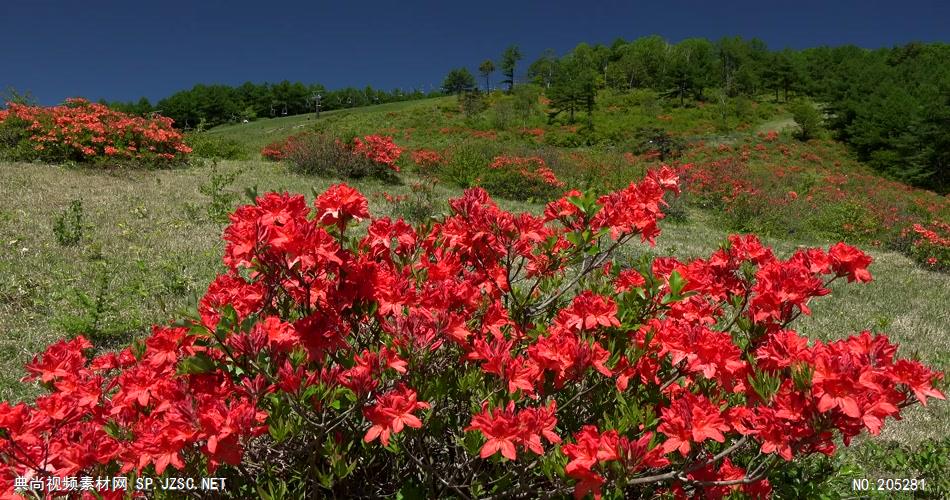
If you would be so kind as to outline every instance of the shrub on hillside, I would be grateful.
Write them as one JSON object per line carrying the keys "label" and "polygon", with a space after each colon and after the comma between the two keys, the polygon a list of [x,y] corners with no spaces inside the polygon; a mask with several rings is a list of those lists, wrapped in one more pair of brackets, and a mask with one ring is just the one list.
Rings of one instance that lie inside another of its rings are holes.
{"label": "shrub on hillside", "polygon": [[266,146],[261,153],[263,157],[274,161],[285,160],[290,164],[292,170],[306,174],[350,178],[360,178],[369,176],[382,177],[389,177],[400,170],[397,163],[402,151],[389,136],[370,135],[362,137],[356,137],[346,142],[322,132],[303,132]]}
{"label": "shrub on hillside", "polygon": [[650,127],[645,127],[637,130],[634,134],[635,141],[633,149],[636,154],[655,154],[660,161],[663,162],[680,157],[686,146],[685,142],[662,128]]}
{"label": "shrub on hillside", "polygon": [[0,155],[15,160],[57,162],[71,162],[106,165],[118,164],[164,166],[184,163],[191,148],[183,140],[182,135],[172,127],[172,120],[164,117],[143,118],[114,111],[103,105],[90,102],[84,99],[72,98],[61,106],[43,107],[9,103],[7,110],[0,110]]}
{"label": "shrub on hillside", "polygon": [[477,185],[477,181],[492,161],[494,157],[501,153],[501,148],[490,142],[470,140],[456,143],[445,151],[445,163],[443,167],[437,170],[436,175],[441,179],[452,185],[465,189]]}
{"label": "shrub on hillside", "polygon": [[544,158],[537,156],[524,157],[520,156],[503,155],[495,157],[478,178],[477,184],[493,195],[505,198],[519,200],[544,201],[554,198],[567,185],[557,177]]}
{"label": "shrub on hillside", "polygon": [[431,178],[425,178],[421,181],[409,183],[409,193],[404,195],[391,195],[383,192],[382,196],[391,206],[395,216],[413,224],[422,224],[428,222],[440,212],[442,202],[437,198],[434,187],[437,181]]}
{"label": "shrub on hillside", "polygon": [[543,140],[545,144],[556,147],[569,148],[575,148],[586,144],[586,138],[575,131],[561,129],[563,130],[555,130],[545,134]]}
{"label": "shrub on hillside", "polygon": [[905,228],[900,236],[910,240],[908,252],[919,261],[933,269],[950,270],[950,224],[938,220],[934,220],[927,224],[915,223],[909,228]]}
{"label": "shrub on hillside", "polygon": [[[629,498],[670,494],[721,498],[728,495],[766,496],[793,460],[818,453],[831,454],[865,430],[875,435],[906,406],[944,396],[934,385],[942,376],[917,362],[896,358],[897,346],[869,331],[835,342],[810,341],[792,330],[792,322],[835,281],[869,282],[871,257],[845,244],[799,250],[788,259],[779,259],[754,236],[734,236],[708,259],[645,258],[631,265],[616,258],[618,247],[634,240],[655,242],[664,195],[678,191],[676,175],[664,168],[625,188],[598,198],[576,192],[547,205],[543,215],[505,213],[479,188],[449,202],[451,212],[430,226],[414,227],[401,220],[371,218],[366,198],[346,185],[334,185],[308,206],[302,196],[270,193],[235,211],[224,234],[224,272],[211,283],[194,317],[172,326],[156,326],[149,337],[119,352],[94,354],[85,338],[58,341],[26,366],[29,376],[50,391],[34,403],[0,404],[0,491],[12,496],[16,477],[123,476],[134,478],[225,477],[226,493],[239,499],[287,490],[308,497],[401,496],[476,497],[524,495]],[[99,492],[117,498],[127,491]]]}
{"label": "shrub on hillside", "polygon": [[480,114],[488,108],[488,101],[485,95],[480,92],[475,91],[471,92],[465,92],[459,95],[458,99],[460,108],[467,119],[471,119]]}

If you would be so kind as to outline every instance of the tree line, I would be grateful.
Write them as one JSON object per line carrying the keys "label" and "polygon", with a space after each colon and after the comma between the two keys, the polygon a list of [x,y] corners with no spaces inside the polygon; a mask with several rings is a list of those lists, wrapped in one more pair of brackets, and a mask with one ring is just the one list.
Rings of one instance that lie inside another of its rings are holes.
{"label": "tree line", "polygon": [[[722,96],[781,101],[805,97],[817,103],[823,111],[825,126],[853,149],[859,158],[883,173],[903,181],[945,193],[950,189],[950,45],[939,43],[912,43],[891,48],[865,49],[850,45],[835,47],[825,46],[800,50],[770,50],[762,40],[728,36],[715,41],[694,37],[673,44],[656,35],[630,40],[618,39],[610,45],[581,43],[562,57],[549,49],[525,68],[525,80],[542,87],[551,104],[552,116],[565,115],[572,123],[577,112],[587,111],[588,124],[598,89],[608,88],[619,91],[650,88],[676,105],[684,106]],[[442,88],[449,94],[477,89],[476,79],[467,68],[455,68],[448,74]],[[498,61],[508,92],[514,83],[515,65],[522,58],[517,46],[510,46]],[[497,64],[488,59],[477,67],[488,90]]]}
{"label": "tree line", "polygon": [[175,120],[176,127],[184,129],[206,128],[225,123],[315,112],[317,105],[323,111],[424,98],[434,95],[417,89],[406,92],[400,90],[384,91],[368,86],[362,89],[350,87],[330,90],[319,84],[310,85],[298,82],[283,81],[275,84],[247,82],[239,86],[198,84],[190,89],[177,92],[153,104],[144,97],[138,101],[123,102],[117,101],[112,102],[100,101],[114,109],[139,115],[145,115],[156,112]]}

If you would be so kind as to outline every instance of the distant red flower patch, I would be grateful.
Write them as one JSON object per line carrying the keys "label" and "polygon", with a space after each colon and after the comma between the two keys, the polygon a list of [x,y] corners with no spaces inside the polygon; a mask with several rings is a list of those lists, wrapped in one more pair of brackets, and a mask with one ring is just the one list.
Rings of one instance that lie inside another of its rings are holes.
{"label": "distant red flower patch", "polygon": [[442,154],[434,150],[420,149],[412,152],[410,155],[413,162],[419,167],[428,168],[436,167],[442,164],[445,160]]}
{"label": "distant red flower patch", "polygon": [[8,109],[0,112],[0,127],[10,130],[23,146],[21,150],[34,152],[28,159],[38,159],[48,161],[64,161],[93,162],[108,159],[125,159],[164,164],[184,161],[192,149],[184,143],[182,134],[174,129],[170,118],[159,116],[148,118],[128,115],[80,98],[69,98],[64,105],[49,107],[30,106],[8,102]]}
{"label": "distant red flower patch", "polygon": [[548,166],[543,158],[537,157],[497,156],[488,167],[494,170],[515,168],[525,178],[537,179],[551,186],[560,188],[566,185],[563,181],[559,180],[554,173]]}
{"label": "distant red flower patch", "polygon": [[[337,147],[394,171],[399,172],[397,162],[402,153],[402,149],[397,145],[390,136],[368,135],[361,138],[355,137],[350,145],[338,140],[336,142]],[[273,161],[279,161],[287,158],[308,135],[312,136],[313,132],[304,132],[288,137],[281,141],[277,141],[267,145],[261,151],[261,155],[266,159]]]}
{"label": "distant red flower patch", "polygon": [[393,170],[399,173],[399,168],[396,164],[403,150],[395,144],[392,137],[388,136],[374,135],[368,135],[361,138],[353,138],[352,153],[363,156],[378,164],[384,165]]}

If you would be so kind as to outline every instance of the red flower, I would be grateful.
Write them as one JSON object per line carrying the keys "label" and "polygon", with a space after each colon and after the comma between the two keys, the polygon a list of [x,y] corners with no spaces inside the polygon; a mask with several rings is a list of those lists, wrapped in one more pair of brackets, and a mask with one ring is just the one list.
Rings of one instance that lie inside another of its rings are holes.
{"label": "red flower", "polygon": [[430,408],[429,403],[417,401],[417,395],[415,391],[401,385],[377,399],[377,403],[371,407],[363,408],[364,416],[373,423],[364,436],[364,442],[370,442],[379,438],[384,446],[388,446],[391,434],[401,432],[406,425],[412,428],[422,428],[422,421],[412,413],[417,410]]}
{"label": "red flower", "polygon": [[664,453],[668,453],[674,450],[678,450],[684,458],[689,453],[692,443],[700,444],[708,438],[721,443],[725,440],[723,433],[731,428],[724,420],[719,409],[703,396],[697,396],[686,392],[681,398],[671,401],[669,408],[661,409],[661,423],[657,430],[667,436],[667,440],[663,444]]}
{"label": "red flower", "polygon": [[591,290],[586,290],[575,297],[573,303],[558,314],[557,321],[569,329],[577,331],[593,329],[600,326],[605,327],[616,327],[621,325],[617,317],[617,304],[611,299],[595,294]]}
{"label": "red flower", "polygon": [[86,363],[86,359],[82,351],[94,347],[91,343],[81,335],[70,341],[60,340],[48,347],[46,351],[40,356],[34,356],[33,360],[26,367],[28,374],[25,380],[32,380],[39,378],[42,383],[50,382],[65,377],[71,376],[81,369]]}
{"label": "red flower", "polygon": [[933,387],[933,381],[942,379],[942,374],[936,373],[920,364],[919,362],[906,360],[898,360],[890,370],[890,374],[895,382],[905,385],[909,387],[919,402],[926,406],[928,396],[943,400],[945,399],[945,395],[940,391]]}
{"label": "red flower", "polygon": [[832,267],[839,276],[847,276],[849,282],[855,281],[864,282],[869,282],[873,279],[871,275],[867,270],[873,259],[856,248],[839,241],[829,249],[829,254],[832,260]]}
{"label": "red flower", "polygon": [[504,409],[498,408],[489,411],[487,402],[483,403],[482,412],[473,416],[470,426],[466,427],[466,431],[479,430],[487,439],[480,452],[481,458],[487,458],[500,451],[504,457],[512,461],[517,459],[516,444],[542,455],[541,436],[552,443],[558,443],[562,440],[554,431],[557,421],[555,417],[556,403],[552,400],[548,407],[528,408],[515,412],[514,402],[510,401]]}
{"label": "red flower", "polygon": [[316,199],[317,217],[320,222],[326,225],[334,225],[343,226],[351,219],[362,220],[369,217],[368,200],[358,191],[345,184],[338,184],[331,187]]}
{"label": "red flower", "polygon": [[646,284],[644,277],[639,274],[635,269],[627,269],[620,272],[620,273],[614,281],[614,288],[617,293],[622,293],[628,290],[641,287]]}

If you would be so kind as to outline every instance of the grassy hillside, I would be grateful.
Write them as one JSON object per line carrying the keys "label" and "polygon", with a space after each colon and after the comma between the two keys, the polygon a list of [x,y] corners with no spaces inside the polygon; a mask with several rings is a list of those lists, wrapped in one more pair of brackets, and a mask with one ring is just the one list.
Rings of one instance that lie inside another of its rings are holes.
{"label": "grassy hillside", "polygon": [[[384,195],[411,195],[418,181],[431,185],[437,210],[468,184],[480,182],[461,162],[465,152],[481,160],[503,152],[542,155],[568,185],[600,190],[628,182],[661,161],[644,147],[637,129],[662,128],[682,143],[682,156],[669,161],[699,165],[686,173],[693,187],[708,177],[711,184],[689,190],[674,205],[655,248],[634,244],[623,250],[630,254],[646,252],[683,258],[707,255],[732,231],[755,230],[783,256],[803,245],[827,245],[842,238],[862,245],[874,259],[872,283],[833,286],[833,294],[813,303],[814,316],[799,319],[797,329],[811,338],[832,339],[865,329],[886,332],[901,345],[901,355],[916,357],[942,370],[950,372],[950,275],[916,263],[909,252],[882,242],[896,224],[927,217],[948,220],[947,200],[930,193],[906,190],[873,176],[830,140],[799,144],[786,134],[764,140],[760,135],[794,126],[781,106],[765,105],[753,112],[708,105],[666,109],[646,96],[605,96],[595,115],[593,132],[566,122],[547,123],[541,104],[524,113],[514,98],[495,95],[478,113],[461,110],[455,97],[397,103],[311,115],[278,118],[220,127],[207,132],[208,136],[237,142],[255,155],[265,145],[302,131],[319,130],[342,137],[353,134],[388,133],[407,151],[400,160],[402,172],[397,180],[360,179],[347,181],[367,195],[373,215],[400,215]],[[19,382],[26,361],[56,339],[83,333],[104,350],[146,334],[151,325],[175,319],[198,298],[221,267],[223,215],[254,192],[285,191],[311,194],[340,180],[296,173],[286,164],[255,159],[247,161],[207,161],[189,168],[148,171],[93,171],[45,164],[0,163],[0,325],[0,400],[28,400],[40,388]],[[904,421],[887,425],[884,438],[912,447],[950,435],[950,404],[934,404],[909,410]],[[438,171],[427,171],[409,160],[412,150],[436,150],[448,158]],[[507,209],[540,212],[545,200],[503,195],[498,204]],[[727,174],[757,182],[739,189]],[[844,461],[861,461],[863,455],[851,453]],[[839,180],[828,195],[827,178]],[[724,178],[730,191],[717,192]]]}
{"label": "grassy hillside", "polygon": [[[250,150],[256,152],[269,143],[313,127],[318,121],[315,113],[273,118],[263,118],[247,123],[240,123],[215,127],[207,132],[210,136],[226,140],[235,140],[246,146]],[[400,112],[421,107],[430,107],[439,103],[451,101],[452,97],[415,101],[405,101],[348,109],[343,109],[321,112],[319,121],[333,120],[343,116],[352,116],[369,115],[378,118],[377,114],[393,112]]]}

